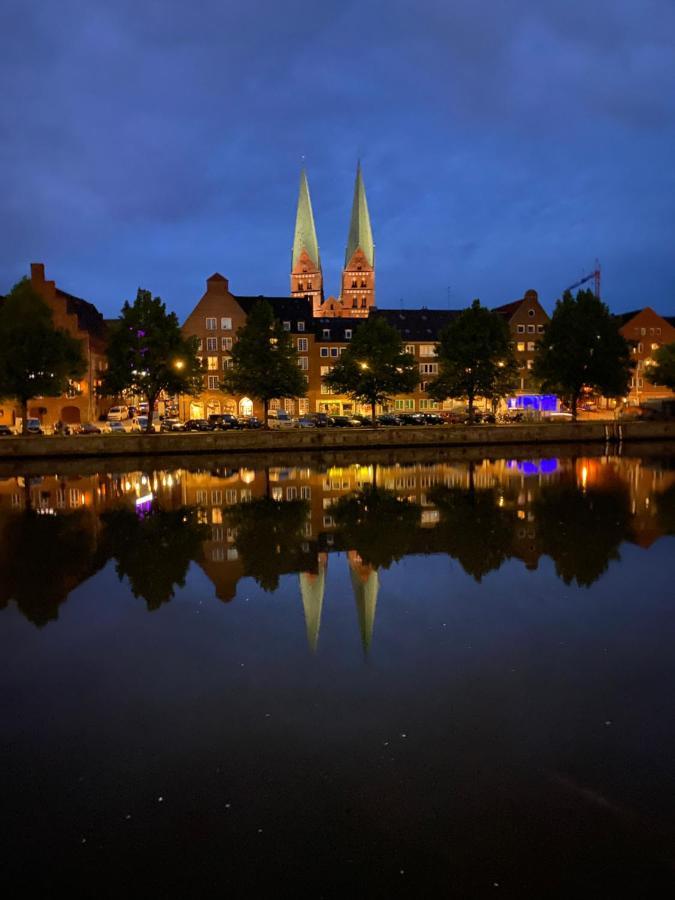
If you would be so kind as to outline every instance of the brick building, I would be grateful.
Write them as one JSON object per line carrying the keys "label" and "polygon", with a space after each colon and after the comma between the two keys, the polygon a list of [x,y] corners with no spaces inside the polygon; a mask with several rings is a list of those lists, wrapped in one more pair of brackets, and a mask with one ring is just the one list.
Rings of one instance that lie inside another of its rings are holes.
{"label": "brick building", "polygon": [[[30,417],[38,418],[43,425],[52,426],[58,419],[68,424],[94,420],[113,403],[97,397],[96,391],[102,371],[106,365],[106,325],[102,315],[94,305],[57,287],[55,281],[46,279],[44,263],[31,263],[30,285],[52,310],[54,325],[65,330],[71,335],[81,341],[83,355],[87,363],[87,370],[80,380],[72,382],[70,390],[62,396],[33,398],[30,402],[28,412]],[[17,404],[12,401],[0,401],[0,424],[13,425],[21,413]]]}
{"label": "brick building", "polygon": [[551,319],[541,305],[536,291],[531,289],[526,291],[522,298],[498,307],[493,310],[503,316],[509,327],[514,351],[520,370],[520,382],[516,394],[537,394],[538,387],[531,374],[537,345],[543,334],[545,327]]}
{"label": "brick building", "polygon": [[647,400],[671,398],[675,395],[666,387],[655,385],[649,380],[649,369],[653,361],[653,353],[663,345],[675,342],[675,317],[662,317],[650,307],[645,308],[616,316],[620,323],[620,333],[632,344],[632,355],[636,366],[630,381],[628,400],[629,405],[639,405]]}

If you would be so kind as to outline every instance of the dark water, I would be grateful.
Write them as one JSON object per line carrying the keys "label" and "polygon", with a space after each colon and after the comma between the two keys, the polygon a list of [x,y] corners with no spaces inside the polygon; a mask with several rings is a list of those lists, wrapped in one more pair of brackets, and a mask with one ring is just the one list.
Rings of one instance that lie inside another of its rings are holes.
{"label": "dark water", "polygon": [[64,886],[98,896],[184,896],[552,897],[669,896],[675,885],[675,465],[669,457],[590,457],[375,465],[249,469],[220,466],[116,472],[111,462],[94,475],[40,471],[0,479],[0,646],[2,678],[3,883],[24,895],[37,886],[48,897]]}

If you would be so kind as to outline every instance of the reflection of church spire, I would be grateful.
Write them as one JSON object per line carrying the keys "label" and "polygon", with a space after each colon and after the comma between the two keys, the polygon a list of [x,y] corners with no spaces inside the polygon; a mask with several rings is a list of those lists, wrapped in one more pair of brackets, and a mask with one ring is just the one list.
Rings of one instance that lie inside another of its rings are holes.
{"label": "reflection of church spire", "polygon": [[327,554],[321,553],[318,558],[318,570],[317,574],[305,572],[299,574],[301,592],[307,635],[308,644],[312,652],[316,652],[318,644],[325,585],[325,578],[327,563]]}
{"label": "reflection of church spire", "polygon": [[372,641],[379,584],[379,578],[377,570],[363,563],[360,557],[356,551],[349,551],[348,555],[350,567],[352,586],[356,603],[359,626],[363,647],[367,655]]}

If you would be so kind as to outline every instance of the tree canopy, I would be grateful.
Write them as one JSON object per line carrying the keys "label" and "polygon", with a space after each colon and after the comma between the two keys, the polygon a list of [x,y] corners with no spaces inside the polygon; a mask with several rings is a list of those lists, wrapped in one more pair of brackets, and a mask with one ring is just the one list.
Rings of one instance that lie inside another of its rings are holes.
{"label": "tree canopy", "polygon": [[482,306],[476,298],[471,306],[450,323],[440,334],[437,355],[440,366],[438,376],[429,384],[428,392],[435,400],[442,401],[449,398],[467,399],[470,420],[473,418],[474,401],[477,396],[490,398],[502,396],[509,391],[517,376],[517,367],[513,355],[507,322],[498,314]]}
{"label": "tree canopy", "polygon": [[172,394],[198,394],[202,387],[203,369],[197,355],[197,339],[183,336],[176,314],[167,312],[165,305],[159,297],[153,297],[148,290],[139,289],[134,304],[125,301],[119,318],[110,329],[107,353],[109,365],[102,379],[101,393],[111,396],[132,392],[144,396],[148,403],[148,431],[152,430],[152,415],[155,402],[162,391]]}
{"label": "tree canopy", "polygon": [[322,380],[335,392],[346,394],[356,401],[370,404],[373,420],[377,405],[391,399],[393,395],[411,393],[419,381],[419,371],[414,356],[405,352],[401,338],[397,330],[382,318],[373,316],[365,320],[356,330],[349,346],[345,348],[337,363]]}
{"label": "tree canopy", "polygon": [[237,332],[237,338],[232,350],[232,366],[223,374],[222,389],[230,393],[256,398],[263,403],[265,424],[267,424],[269,403],[271,399],[294,398],[304,396],[307,390],[307,380],[298,364],[298,358],[290,333],[285,330],[281,321],[276,318],[269,302],[261,300],[253,306],[245,324]]}
{"label": "tree canopy", "polygon": [[655,351],[653,357],[654,361],[654,365],[650,367],[647,373],[649,379],[653,384],[666,386],[671,390],[675,390],[675,342],[667,345],[662,346]]}
{"label": "tree canopy", "polygon": [[85,373],[87,366],[82,351],[81,342],[66,331],[54,326],[52,311],[42,298],[34,291],[27,279],[22,279],[11,291],[0,306],[0,397],[17,399],[21,407],[24,434],[27,428],[28,401],[37,396],[59,396],[67,391],[71,379],[78,379]]}
{"label": "tree canopy", "polygon": [[559,395],[570,402],[573,417],[576,419],[578,401],[584,387],[589,387],[608,397],[623,396],[627,391],[631,371],[630,346],[619,332],[617,322],[611,315],[608,308],[589,290],[580,290],[575,297],[568,291],[557,301],[553,315],[537,348],[533,373],[541,381],[542,389]]}

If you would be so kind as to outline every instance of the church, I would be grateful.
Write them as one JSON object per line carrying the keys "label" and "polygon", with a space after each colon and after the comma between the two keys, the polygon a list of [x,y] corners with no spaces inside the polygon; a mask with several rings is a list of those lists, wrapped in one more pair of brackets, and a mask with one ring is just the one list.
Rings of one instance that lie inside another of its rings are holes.
{"label": "church", "polygon": [[339,297],[324,297],[323,272],[306,171],[301,171],[292,256],[290,283],[291,296],[299,298],[307,297],[311,300],[313,316],[317,318],[334,318],[339,317],[366,318],[375,303],[375,251],[369,212],[360,162],[357,167],[351,216]]}

